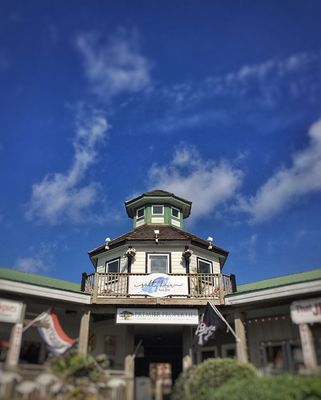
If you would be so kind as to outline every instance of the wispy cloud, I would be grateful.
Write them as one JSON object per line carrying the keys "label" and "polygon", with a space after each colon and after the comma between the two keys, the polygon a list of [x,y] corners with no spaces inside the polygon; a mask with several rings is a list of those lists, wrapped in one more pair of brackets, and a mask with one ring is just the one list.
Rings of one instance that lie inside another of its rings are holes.
{"label": "wispy cloud", "polygon": [[[320,76],[321,52],[317,51],[315,52],[306,52],[294,54],[284,58],[277,57],[255,64],[248,64],[241,66],[238,70],[229,72],[222,75],[215,75],[207,77],[203,82],[198,82],[197,85],[190,82],[184,82],[170,86],[161,90],[161,95],[179,107],[185,108],[205,100],[219,96],[224,96],[231,95],[239,97],[246,97],[250,91],[252,96],[254,95],[253,90],[261,99],[261,103],[268,105],[274,104],[275,99],[281,89],[280,82],[283,82],[289,95],[296,98],[302,94],[312,82],[310,78],[316,74]],[[294,76],[302,71],[309,72],[304,79],[285,79]]]}
{"label": "wispy cloud", "polygon": [[85,72],[94,92],[100,96],[109,99],[114,96],[123,93],[133,93],[148,89],[151,84],[151,79],[150,74],[151,64],[141,52],[139,44],[138,35],[136,31],[128,31],[124,29],[119,29],[116,34],[105,41],[95,32],[85,33],[79,34],[76,40],[77,47],[84,60]]}
{"label": "wispy cloud", "polygon": [[104,140],[109,127],[106,117],[101,111],[95,110],[91,110],[89,114],[83,107],[76,116],[76,133],[73,143],[74,151],[72,164],[68,171],[64,173],[60,172],[46,175],[42,181],[33,185],[31,198],[27,206],[26,217],[31,220],[43,221],[53,224],[61,223],[67,219],[75,223],[83,222],[90,207],[94,205],[97,200],[99,185],[93,181],[88,184],[84,184],[85,175],[88,170],[97,160],[97,148]]}
{"label": "wispy cloud", "polygon": [[310,141],[306,148],[292,155],[292,165],[288,167],[283,166],[260,187],[255,195],[249,198],[240,198],[239,209],[243,210],[251,215],[253,222],[259,222],[270,219],[306,195],[316,192],[321,192],[321,118],[311,126],[308,133]]}
{"label": "wispy cloud", "polygon": [[48,244],[42,242],[38,248],[30,247],[29,251],[33,255],[25,257],[19,257],[14,264],[15,269],[25,272],[34,273],[41,273],[46,272],[52,267],[53,263],[53,254],[56,248],[56,243],[52,243]]}
{"label": "wispy cloud", "polygon": [[215,210],[221,205],[234,197],[238,189],[241,184],[243,175],[241,171],[226,161],[215,162],[211,160],[204,160],[200,155],[196,149],[192,147],[183,146],[176,151],[172,160],[168,165],[162,166],[154,164],[149,171],[150,188],[158,187],[173,192],[178,195],[193,201],[193,212],[191,218],[196,219],[204,216]]}

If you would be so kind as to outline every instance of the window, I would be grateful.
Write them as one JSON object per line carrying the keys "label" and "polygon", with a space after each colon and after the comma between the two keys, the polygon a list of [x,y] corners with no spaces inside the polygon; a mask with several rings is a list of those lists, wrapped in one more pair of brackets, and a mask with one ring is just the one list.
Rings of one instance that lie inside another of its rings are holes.
{"label": "window", "polygon": [[180,217],[180,210],[173,207],[172,207],[171,211],[172,217],[177,218],[179,219]]}
{"label": "window", "polygon": [[118,273],[119,271],[119,263],[120,261],[118,257],[117,259],[116,259],[106,262],[106,266],[105,269],[107,273]]}
{"label": "window", "polygon": [[212,263],[209,261],[202,259],[198,258],[197,260],[198,266],[197,264],[197,269],[198,273],[203,274],[211,274],[212,272]]}
{"label": "window", "polygon": [[164,213],[164,206],[162,205],[153,205],[152,208],[152,214],[155,215],[163,215]]}
{"label": "window", "polygon": [[169,254],[148,254],[148,272],[151,273],[168,273],[169,269]]}
{"label": "window", "polygon": [[145,214],[145,208],[139,208],[141,209],[137,209],[136,214],[136,218],[139,219],[144,218]]}
{"label": "window", "polygon": [[217,358],[218,356],[217,347],[215,346],[210,346],[206,347],[204,346],[197,354],[197,362],[199,363],[205,361],[206,359],[213,358]]}

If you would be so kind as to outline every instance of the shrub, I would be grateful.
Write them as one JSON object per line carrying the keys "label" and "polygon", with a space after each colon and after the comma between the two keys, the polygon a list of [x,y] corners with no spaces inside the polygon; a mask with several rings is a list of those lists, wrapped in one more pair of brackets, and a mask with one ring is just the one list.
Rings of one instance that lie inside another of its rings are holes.
{"label": "shrub", "polygon": [[280,376],[235,380],[231,381],[215,390],[213,389],[208,389],[203,398],[207,400],[293,400],[321,400],[321,381],[320,377],[293,376],[287,375],[278,375]]}
{"label": "shrub", "polygon": [[[256,370],[252,365],[239,362],[240,361],[229,359],[209,359],[195,367],[189,374],[189,376],[185,380],[186,384],[183,392],[184,396],[175,398],[175,400],[181,399],[192,400],[203,400],[207,398],[208,392],[208,388],[217,388],[229,381],[236,378],[238,379],[255,378],[256,376]],[[181,386],[182,384],[179,380],[177,385]]]}
{"label": "shrub", "polygon": [[172,392],[171,396],[171,400],[184,400],[188,398],[188,394],[187,391],[188,387],[187,383],[192,374],[196,367],[192,365],[189,369],[181,373],[177,380],[175,381],[175,385]]}

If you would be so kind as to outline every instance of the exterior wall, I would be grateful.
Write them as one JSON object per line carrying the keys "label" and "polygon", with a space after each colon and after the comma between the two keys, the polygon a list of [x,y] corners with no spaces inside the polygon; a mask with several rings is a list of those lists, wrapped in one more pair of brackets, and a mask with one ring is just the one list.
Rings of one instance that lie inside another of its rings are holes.
{"label": "exterior wall", "polygon": [[124,369],[124,360],[127,355],[134,353],[134,337],[130,330],[130,327],[124,325],[122,326],[116,325],[113,320],[104,321],[96,322],[93,325],[93,332],[96,338],[96,344],[92,352],[94,356],[101,354],[106,354],[112,363],[112,368],[117,369]]}
{"label": "exterior wall", "polygon": [[[163,204],[160,202],[155,202],[155,205],[164,205],[164,215],[152,215],[152,205],[145,205],[145,214],[144,218],[137,219],[136,216],[133,219],[133,225],[134,229],[145,224],[163,224],[172,225],[180,229],[183,229],[183,214],[180,208],[175,207],[173,208],[179,209],[180,213],[180,218],[173,218],[171,212],[172,206],[167,204]],[[137,209],[144,208],[140,207]]]}
{"label": "exterior wall", "polygon": [[[284,347],[284,353],[290,351],[291,345],[296,345],[300,347],[300,340],[298,328],[291,320],[289,306],[284,306],[282,307],[264,308],[248,314],[246,320],[246,332],[249,357],[249,361],[254,364],[257,368],[273,368],[273,366],[267,366],[267,360],[265,360],[264,347],[267,346],[279,345]],[[291,369],[292,365],[283,365],[283,369]],[[286,354],[282,355],[286,358]]]}
{"label": "exterior wall", "polygon": [[[171,253],[171,273],[186,273],[186,267],[185,262],[182,256],[182,252],[184,251],[184,245],[178,245],[162,244],[161,241],[158,245],[154,244],[132,244],[136,249],[136,255],[132,262],[131,269],[131,273],[146,273],[146,253]],[[98,258],[97,268],[97,272],[105,272],[105,268],[106,262],[114,259],[120,257],[120,272],[127,272],[127,257],[124,256],[128,247],[127,245],[126,245],[107,252]],[[198,248],[197,247],[189,246],[193,250],[193,254],[190,260],[190,273],[197,273],[197,259],[198,257],[212,262],[213,273],[219,274],[221,272],[219,260],[214,254]]]}

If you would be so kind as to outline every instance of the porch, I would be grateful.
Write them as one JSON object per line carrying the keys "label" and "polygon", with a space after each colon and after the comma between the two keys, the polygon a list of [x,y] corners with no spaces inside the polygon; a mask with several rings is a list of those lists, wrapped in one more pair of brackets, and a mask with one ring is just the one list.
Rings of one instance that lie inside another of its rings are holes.
{"label": "porch", "polygon": [[157,304],[170,305],[204,305],[210,300],[217,305],[224,304],[224,299],[226,295],[231,293],[236,290],[234,275],[216,274],[201,274],[197,273],[179,274],[171,274],[105,273],[93,273],[88,275],[83,273],[81,290],[92,295],[92,303],[99,304],[148,304],[153,305]]}

